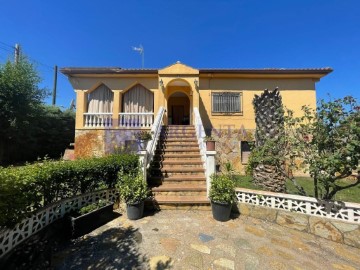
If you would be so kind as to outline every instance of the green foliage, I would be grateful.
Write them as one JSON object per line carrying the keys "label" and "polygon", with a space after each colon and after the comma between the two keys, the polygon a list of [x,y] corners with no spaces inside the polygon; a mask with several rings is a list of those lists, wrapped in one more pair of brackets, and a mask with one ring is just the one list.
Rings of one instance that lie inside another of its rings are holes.
{"label": "green foliage", "polygon": [[[349,184],[342,184],[341,180],[349,176],[359,170],[360,150],[360,114],[359,105],[354,97],[346,97],[327,102],[323,100],[320,101],[316,110],[313,110],[307,106],[302,107],[303,115],[299,117],[295,117],[292,111],[288,110],[287,114],[284,118],[285,124],[285,132],[278,142],[274,140],[268,139],[261,148],[254,148],[250,156],[247,172],[251,172],[261,161],[281,168],[281,164],[286,164],[287,168],[282,167],[282,173],[295,184],[302,195],[306,194],[305,190],[296,181],[294,177],[288,175],[286,171],[301,170],[309,173],[314,181],[314,197],[328,200],[333,199],[337,192],[360,184],[360,176],[356,181]],[[280,153],[280,155],[274,155],[272,151],[276,153]]]}
{"label": "green foliage", "polygon": [[39,88],[39,84],[41,80],[35,68],[30,62],[24,58],[16,64],[8,62],[0,67],[0,157],[0,165],[12,164],[20,162],[37,160],[37,158],[47,156],[53,158],[59,158],[63,153],[66,147],[73,141],[75,130],[75,116],[73,111],[62,111],[57,107],[44,105],[43,100],[48,94],[47,90]]}
{"label": "green foliage", "polygon": [[332,199],[338,191],[346,189],[360,184],[360,176],[355,182],[348,185],[340,185],[338,181],[350,176],[354,171],[359,169],[360,151],[360,108],[355,98],[348,96],[343,98],[327,102],[321,100],[316,111],[312,111],[309,107],[303,106],[304,116],[296,118],[290,116],[288,120],[289,126],[293,131],[295,156],[300,156],[303,160],[304,167],[314,179],[314,189],[315,197],[325,199]]}
{"label": "green foliage", "polygon": [[[337,192],[333,199],[339,201],[360,203],[360,185],[359,185]],[[237,187],[250,189],[257,190],[264,190],[260,187],[255,185],[252,180],[252,176],[242,175],[235,175],[235,186]],[[313,178],[307,177],[296,177],[296,182],[303,187],[307,195],[314,198],[314,183]],[[290,194],[300,195],[298,188],[294,185],[292,181],[287,180],[286,184],[287,188],[287,193]],[[351,179],[345,178],[347,179],[342,179],[338,181],[338,185],[344,186],[355,182],[355,179]]]}
{"label": "green foliage", "polygon": [[148,131],[143,130],[145,131],[141,131],[137,133],[135,134],[137,135],[135,135],[138,140],[141,140],[148,141],[152,139],[152,134]]}
{"label": "green foliage", "polygon": [[232,203],[234,202],[235,194],[234,187],[235,189],[234,181],[233,181],[231,176],[227,174],[213,174],[211,177],[211,185],[209,194],[209,198],[213,201],[223,203]]}
{"label": "green foliage", "polygon": [[99,200],[98,202],[94,203],[91,204],[83,207],[79,210],[79,213],[82,215],[89,213],[106,206],[112,203],[106,200]]}
{"label": "green foliage", "polygon": [[11,226],[23,219],[28,213],[48,204],[61,199],[107,187],[112,188],[116,185],[118,172],[121,171],[125,174],[138,169],[138,157],[135,155],[124,154],[122,155],[113,155],[101,158],[96,158],[71,161],[64,161],[56,162],[47,160],[31,165],[16,167],[0,168],[0,227],[7,226]]}
{"label": "green foliage", "polygon": [[143,176],[142,171],[134,171],[129,173],[125,173],[121,170],[118,174],[118,182],[117,186],[120,194],[120,198],[128,204],[133,204],[141,202],[145,200],[149,196],[149,192],[146,181]]}
{"label": "green foliage", "polygon": [[215,139],[211,136],[205,136],[204,139],[205,143],[207,141],[215,141]]}

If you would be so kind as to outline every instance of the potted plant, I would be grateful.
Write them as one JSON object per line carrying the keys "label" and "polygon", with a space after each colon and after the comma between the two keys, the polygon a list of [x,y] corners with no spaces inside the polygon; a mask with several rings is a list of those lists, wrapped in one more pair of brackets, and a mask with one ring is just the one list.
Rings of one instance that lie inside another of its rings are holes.
{"label": "potted plant", "polygon": [[212,212],[214,219],[218,221],[226,221],[230,219],[232,204],[234,202],[235,194],[234,188],[235,186],[233,181],[228,174],[221,174],[223,175],[216,174],[211,175],[211,185],[209,195],[210,201],[211,199]]}
{"label": "potted plant", "polygon": [[137,132],[135,136],[136,136],[138,143],[138,150],[145,150],[147,145],[147,142],[152,139],[152,135],[151,132],[147,131],[144,130],[144,131]]}
{"label": "potted plant", "polygon": [[204,140],[206,143],[207,152],[208,151],[215,151],[215,139],[211,136],[206,136],[204,139]]}
{"label": "potted plant", "polygon": [[109,221],[112,217],[114,203],[106,200],[100,200],[96,202],[88,205],[81,208],[77,211],[72,212],[69,217],[71,232],[71,237],[74,238],[81,236],[95,229]]}
{"label": "potted plant", "polygon": [[143,176],[142,171],[136,171],[138,172],[125,174],[123,172],[119,172],[118,177],[118,187],[120,195],[121,200],[122,200],[126,203],[127,211],[127,215],[128,219],[133,220],[139,219],[143,216],[144,204],[145,199],[148,197],[149,192],[146,181]]}

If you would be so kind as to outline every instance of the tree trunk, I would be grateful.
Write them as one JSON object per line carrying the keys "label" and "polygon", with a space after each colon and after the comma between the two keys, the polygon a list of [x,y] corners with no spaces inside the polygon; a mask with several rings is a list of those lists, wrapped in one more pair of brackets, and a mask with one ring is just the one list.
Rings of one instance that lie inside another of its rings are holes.
{"label": "tree trunk", "polygon": [[269,165],[265,165],[259,164],[253,171],[253,181],[256,185],[260,186],[266,190],[268,191],[277,192],[282,192],[282,193],[286,192],[286,188],[285,183],[286,180],[282,173],[278,171],[278,169],[274,166]]}

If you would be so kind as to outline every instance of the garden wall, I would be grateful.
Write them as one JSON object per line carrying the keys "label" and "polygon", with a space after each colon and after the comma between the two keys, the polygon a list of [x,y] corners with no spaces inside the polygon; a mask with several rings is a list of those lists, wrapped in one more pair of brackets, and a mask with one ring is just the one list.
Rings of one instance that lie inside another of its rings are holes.
{"label": "garden wall", "polygon": [[94,157],[99,157],[114,153],[118,150],[122,150],[126,149],[132,151],[136,151],[137,149],[135,134],[141,130],[139,129],[118,129],[120,130],[112,129],[83,129],[75,131],[75,158]]}
{"label": "garden wall", "polygon": [[340,243],[355,247],[360,248],[360,204],[322,201],[313,198],[301,196],[260,191],[236,188],[236,193],[240,214],[245,215],[275,223],[284,227],[293,229],[305,232]]}

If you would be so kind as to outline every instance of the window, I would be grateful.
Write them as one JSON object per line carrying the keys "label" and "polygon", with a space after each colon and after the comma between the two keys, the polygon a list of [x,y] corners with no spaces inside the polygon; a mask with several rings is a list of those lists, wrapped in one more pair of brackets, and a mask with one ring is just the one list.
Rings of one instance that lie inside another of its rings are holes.
{"label": "window", "polygon": [[212,95],[212,113],[242,113],[241,103],[241,99],[242,93],[238,92],[213,92]]}
{"label": "window", "polygon": [[251,152],[250,142],[246,141],[241,141],[240,145],[241,149],[241,163],[243,164],[247,164],[248,162],[249,156]]}

